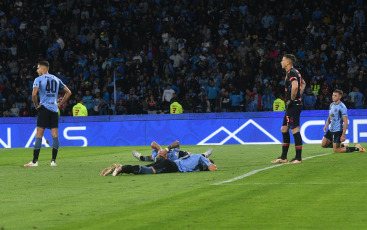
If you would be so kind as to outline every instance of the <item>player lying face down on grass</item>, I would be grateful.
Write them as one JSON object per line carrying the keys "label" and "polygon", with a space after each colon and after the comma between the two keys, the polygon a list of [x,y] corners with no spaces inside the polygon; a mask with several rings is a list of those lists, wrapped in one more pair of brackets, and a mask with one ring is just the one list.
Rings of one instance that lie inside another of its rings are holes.
{"label": "player lying face down on grass", "polygon": [[[135,150],[132,151],[133,156],[139,160],[140,161],[152,161],[156,162],[156,157],[161,156],[165,158],[165,159],[176,160],[181,157],[186,156],[188,152],[180,150],[180,148],[179,141],[177,140],[164,149],[156,142],[154,140],[151,144],[151,155],[145,156],[144,156],[137,151]],[[213,148],[209,149],[205,152],[202,155],[207,158],[212,154]]]}
{"label": "player lying face down on grass", "polygon": [[130,165],[112,164],[109,168],[105,168],[100,175],[102,176],[106,176],[110,174],[116,176],[123,173],[128,174],[132,173],[135,174],[157,174],[162,173],[185,172],[210,171],[216,171],[217,167],[212,160],[203,156],[199,154],[190,154],[178,159],[174,161],[167,159],[162,159],[156,162],[149,165],[144,166],[140,165]]}

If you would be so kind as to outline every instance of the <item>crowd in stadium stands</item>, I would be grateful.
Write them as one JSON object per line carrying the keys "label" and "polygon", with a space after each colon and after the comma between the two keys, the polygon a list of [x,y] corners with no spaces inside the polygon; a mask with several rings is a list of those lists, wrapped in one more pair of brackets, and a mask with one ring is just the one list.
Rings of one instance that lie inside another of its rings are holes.
{"label": "crowd in stadium stands", "polygon": [[31,97],[33,82],[37,74],[34,67],[41,60],[50,61],[50,73],[56,75],[69,87],[73,94],[71,99],[59,109],[61,116],[72,116],[72,107],[82,99],[90,115],[146,114],[167,113],[172,102],[177,101],[182,105],[183,111],[197,113],[239,111],[272,111],[273,100],[283,97],[285,73],[280,64],[282,56],[287,53],[295,54],[298,60],[295,66],[301,73],[307,84],[303,99],[305,109],[328,109],[334,88],[344,90],[342,101],[351,109],[365,109],[367,63],[366,4],[361,0],[316,1],[298,0],[268,0],[264,1],[246,0],[178,0],[174,1],[164,0],[37,0],[33,1],[17,0],[1,0],[0,8],[0,116],[11,117],[36,116]]}

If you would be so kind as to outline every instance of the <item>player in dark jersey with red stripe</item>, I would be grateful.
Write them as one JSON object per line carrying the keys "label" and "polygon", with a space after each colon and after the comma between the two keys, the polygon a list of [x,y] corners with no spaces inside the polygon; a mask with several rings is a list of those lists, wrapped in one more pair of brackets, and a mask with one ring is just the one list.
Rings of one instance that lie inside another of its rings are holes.
{"label": "player in dark jersey with red stripe", "polygon": [[[286,70],[285,86],[286,104],[286,110],[282,125],[281,130],[283,137],[282,151],[282,155],[271,163],[302,163],[302,138],[300,134],[299,128],[300,124],[300,115],[302,108],[301,96],[306,86],[306,84],[298,70],[293,67],[293,66],[296,61],[296,57],[291,54],[285,54],[281,62],[282,67]],[[290,139],[289,128],[294,136],[295,143],[296,157],[288,162],[287,157],[289,147],[290,143]]]}

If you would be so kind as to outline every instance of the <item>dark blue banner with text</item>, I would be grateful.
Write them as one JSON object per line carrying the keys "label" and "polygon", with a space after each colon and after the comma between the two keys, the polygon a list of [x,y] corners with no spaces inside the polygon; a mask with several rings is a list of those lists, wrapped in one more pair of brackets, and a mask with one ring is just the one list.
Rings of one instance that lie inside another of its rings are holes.
{"label": "dark blue banner with text", "polygon": [[[149,146],[153,140],[163,145],[167,145],[178,139],[182,145],[192,145],[257,144],[279,144],[283,141],[280,130],[285,112],[257,112],[255,113],[222,113],[200,114],[180,114],[109,116],[81,117],[59,117],[59,132],[60,146]],[[0,148],[14,148],[33,147],[36,133],[36,118],[0,118]],[[301,123],[300,130],[304,143],[320,143],[324,134],[323,129],[328,116],[328,111],[302,111],[301,116]],[[349,125],[346,137],[349,143],[367,142],[367,110],[348,110]],[[50,131],[46,130],[42,145],[48,147],[46,139],[52,140]]]}

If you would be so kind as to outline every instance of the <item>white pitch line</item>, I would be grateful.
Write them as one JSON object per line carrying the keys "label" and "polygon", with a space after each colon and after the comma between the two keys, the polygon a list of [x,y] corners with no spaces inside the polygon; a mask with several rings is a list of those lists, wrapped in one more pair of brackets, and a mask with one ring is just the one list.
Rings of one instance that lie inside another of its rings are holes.
{"label": "white pitch line", "polygon": [[345,184],[367,184],[367,182],[315,182],[297,183],[259,183],[253,182],[255,183],[249,183],[233,184],[229,184],[227,185],[235,186],[252,185],[328,185]]}
{"label": "white pitch line", "polygon": [[[285,164],[275,164],[277,165],[270,166],[265,168],[254,170],[250,172],[240,176],[236,177],[232,179],[220,182],[211,185],[221,185],[227,183],[233,182],[239,180],[253,175],[259,172],[263,171],[277,167],[284,165]],[[327,153],[323,154],[307,157],[302,160],[307,160],[316,157],[323,156],[331,154],[332,153]]]}

